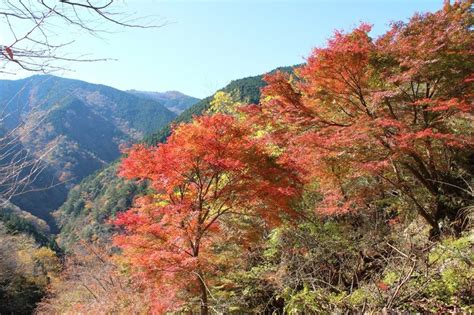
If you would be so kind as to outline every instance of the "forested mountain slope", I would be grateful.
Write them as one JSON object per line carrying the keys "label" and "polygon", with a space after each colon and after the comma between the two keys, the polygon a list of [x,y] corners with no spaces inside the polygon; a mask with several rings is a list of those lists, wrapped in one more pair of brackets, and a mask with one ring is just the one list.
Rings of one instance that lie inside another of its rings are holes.
{"label": "forested mountain slope", "polygon": [[[138,141],[146,134],[164,126],[176,116],[157,101],[142,98],[107,86],[92,84],[83,81],[66,79],[47,75],[37,75],[22,80],[10,81],[4,80],[0,81],[0,104],[5,118],[2,122],[2,127],[7,130],[15,129],[15,133],[21,141],[20,146],[37,156],[41,156],[48,168],[36,179],[31,188],[37,191],[20,195],[12,200],[22,208],[49,221],[48,213],[57,208],[65,199],[67,190],[83,178],[113,161],[120,155],[119,145]],[[50,185],[55,188],[46,190]]]}

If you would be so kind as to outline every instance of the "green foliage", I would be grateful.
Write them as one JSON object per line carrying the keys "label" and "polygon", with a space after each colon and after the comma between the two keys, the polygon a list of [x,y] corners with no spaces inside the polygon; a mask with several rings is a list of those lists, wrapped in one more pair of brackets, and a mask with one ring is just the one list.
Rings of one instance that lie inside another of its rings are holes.
{"label": "green foliage", "polygon": [[32,314],[37,302],[39,302],[45,293],[44,288],[21,275],[16,275],[6,281],[0,282],[0,301],[6,301],[1,303],[0,304],[0,312],[3,314]]}
{"label": "green foliage", "polygon": [[469,288],[474,281],[474,269],[472,265],[474,261],[474,253],[472,249],[474,245],[474,234],[472,234],[456,239],[448,238],[435,246],[428,256],[429,262],[438,272],[431,277],[425,290],[425,294],[433,298],[439,299],[439,301],[448,305],[467,306],[474,301],[470,295]]}
{"label": "green foliage", "polygon": [[61,228],[61,232],[59,236],[59,241],[63,247],[68,248],[78,240],[96,240],[105,241],[111,237],[111,227],[108,223],[108,219],[115,216],[116,213],[130,208],[135,197],[143,193],[146,188],[146,184],[137,185],[129,181],[126,181],[116,176],[116,163],[87,177],[82,183],[71,190],[66,201],[58,210],[55,215]]}
{"label": "green foliage", "polygon": [[285,311],[289,314],[297,314],[317,312],[319,313],[325,311],[320,308],[318,302],[320,294],[325,292],[320,292],[311,290],[307,287],[302,288],[304,289],[295,293],[289,292],[284,292],[288,297],[285,304]]}

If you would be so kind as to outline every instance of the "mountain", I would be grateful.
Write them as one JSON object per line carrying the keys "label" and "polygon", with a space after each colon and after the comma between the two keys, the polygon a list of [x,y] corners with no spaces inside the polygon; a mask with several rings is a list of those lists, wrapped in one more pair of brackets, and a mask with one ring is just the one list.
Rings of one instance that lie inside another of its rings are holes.
{"label": "mountain", "polygon": [[[142,184],[138,185],[120,178],[116,174],[118,163],[114,163],[90,176],[89,176],[71,190],[66,201],[54,214],[61,229],[58,240],[63,247],[67,248],[77,240],[103,240],[110,239],[111,227],[105,222],[118,212],[130,208],[134,198],[148,189]],[[260,98],[260,89],[265,86],[262,74],[233,81],[219,91],[223,91],[232,95],[235,101],[250,103],[258,103]],[[178,116],[172,123],[189,122],[193,116],[202,115],[210,106],[213,96],[209,96],[190,107]],[[165,141],[170,131],[170,124],[143,138],[145,143],[152,145]],[[293,67],[284,67],[276,70],[291,72]]]}
{"label": "mountain", "polygon": [[157,101],[163,105],[168,109],[173,112],[177,114],[181,114],[185,110],[200,101],[200,99],[186,95],[182,93],[177,91],[157,92],[142,91],[132,90],[127,91],[134,95],[145,98]]}
{"label": "mountain", "polygon": [[[51,223],[48,213],[60,206],[66,198],[68,190],[88,175],[120,157],[120,146],[139,141],[145,135],[166,125],[177,116],[155,100],[140,97],[106,86],[47,75],[39,75],[20,80],[0,80],[0,108],[4,116],[0,129],[11,130],[20,141],[19,150],[25,150],[42,159],[46,165],[45,169],[30,187],[33,192],[28,192],[14,198],[12,202],[24,209]],[[44,190],[52,184],[55,190]]]}

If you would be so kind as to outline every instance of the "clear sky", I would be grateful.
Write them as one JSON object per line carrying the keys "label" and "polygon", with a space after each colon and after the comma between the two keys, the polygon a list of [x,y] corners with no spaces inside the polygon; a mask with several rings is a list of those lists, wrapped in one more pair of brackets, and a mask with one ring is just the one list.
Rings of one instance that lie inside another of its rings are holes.
{"label": "clear sky", "polygon": [[[84,34],[62,34],[68,38],[77,38],[77,42],[68,48],[69,53],[91,53],[95,57],[108,57],[118,60],[88,64],[72,64],[68,67],[74,71],[58,75],[109,85],[121,89],[134,89],[156,91],[177,90],[196,97],[206,97],[232,80],[269,71],[277,67],[302,63],[313,47],[324,45],[335,29],[348,30],[361,22],[368,22],[374,25],[373,36],[378,35],[388,28],[390,21],[405,20],[416,12],[434,11],[442,7],[442,0],[302,0],[215,0],[211,1],[187,0],[124,0],[122,6],[128,12],[135,12],[137,16],[156,16],[160,20],[169,22],[166,26],[154,29],[123,29],[118,32],[102,35],[103,39],[94,38]],[[2,78],[15,79],[2,74]]]}

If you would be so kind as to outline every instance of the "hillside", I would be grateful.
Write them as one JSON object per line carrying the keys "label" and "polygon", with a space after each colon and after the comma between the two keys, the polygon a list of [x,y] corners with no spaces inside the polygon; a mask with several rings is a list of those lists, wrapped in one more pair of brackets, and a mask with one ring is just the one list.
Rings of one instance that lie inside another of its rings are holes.
{"label": "hillside", "polygon": [[60,270],[59,248],[49,232],[49,228],[46,222],[24,211],[4,200],[0,200],[1,205],[0,210],[0,249],[1,253],[0,258],[0,314],[31,314],[36,304],[46,293],[48,285],[58,279]]}
{"label": "hillside", "polygon": [[[115,160],[120,154],[120,145],[140,140],[144,135],[165,125],[176,116],[157,101],[146,99],[106,86],[52,76],[37,75],[25,79],[12,81],[0,80],[0,107],[4,112],[3,128],[10,130],[14,129],[24,149],[42,158],[47,165],[46,171],[38,177],[32,186],[36,191],[18,196],[13,201],[23,209],[51,222],[48,213],[57,208],[65,199],[68,189],[90,174]],[[56,186],[53,191],[44,189],[52,185]]]}
{"label": "hillside", "polygon": [[177,114],[181,114],[185,110],[200,101],[200,99],[190,96],[184,94],[178,91],[155,92],[145,91],[130,90],[126,91],[134,95],[145,98],[154,100],[158,102],[164,106],[171,111]]}

